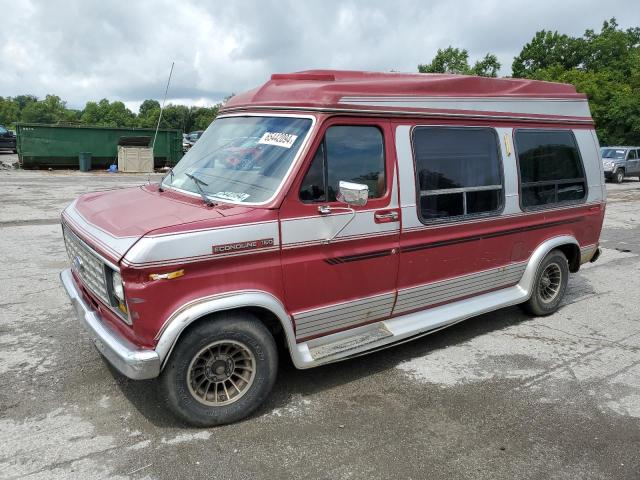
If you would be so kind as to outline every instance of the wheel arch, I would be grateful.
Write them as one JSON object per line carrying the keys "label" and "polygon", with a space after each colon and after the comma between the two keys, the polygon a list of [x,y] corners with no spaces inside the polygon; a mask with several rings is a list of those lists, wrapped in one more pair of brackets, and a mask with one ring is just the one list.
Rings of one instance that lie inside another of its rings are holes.
{"label": "wheel arch", "polygon": [[561,251],[566,257],[568,261],[569,266],[569,270],[572,274],[579,270],[581,263],[581,252],[580,248],[577,243],[572,243],[570,244],[564,244],[557,247],[556,248]]}
{"label": "wheel arch", "polygon": [[579,243],[572,235],[562,235],[545,240],[536,248],[530,257],[524,273],[518,285],[525,293],[527,298],[531,297],[532,288],[539,266],[549,252],[556,249],[561,250],[567,257],[571,270],[572,266],[572,258],[567,256],[567,252],[573,256],[577,250],[577,263],[579,269],[580,257],[580,250]]}
{"label": "wheel arch", "polygon": [[290,351],[295,343],[295,336],[291,319],[283,305],[276,297],[269,293],[261,291],[240,291],[198,299],[190,302],[179,309],[170,316],[157,336],[157,344],[155,349],[160,358],[162,371],[172,351],[182,335],[190,328],[201,322],[210,320],[217,312],[246,311],[256,316],[272,333],[276,339],[279,335],[287,345]]}

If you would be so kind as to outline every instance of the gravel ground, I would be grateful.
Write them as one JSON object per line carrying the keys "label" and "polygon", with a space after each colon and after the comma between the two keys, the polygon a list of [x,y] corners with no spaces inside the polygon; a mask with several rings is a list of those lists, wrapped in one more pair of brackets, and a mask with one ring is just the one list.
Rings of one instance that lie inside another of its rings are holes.
{"label": "gravel ground", "polygon": [[[122,377],[106,366],[75,318],[57,275],[67,264],[58,221],[60,210],[81,192],[143,183],[147,176],[99,173],[23,171],[0,169],[0,375],[0,479],[115,478],[122,479],[158,478],[265,479],[284,478],[371,479],[636,479],[640,478],[640,314],[636,301],[640,287],[640,183],[635,179],[610,187],[601,259],[571,277],[563,307],[550,318],[528,318],[516,307],[478,317],[411,343],[350,361],[300,372],[283,360],[272,398],[253,416],[237,424],[211,429],[185,428],[164,410],[154,381],[134,382]],[[5,163],[12,156],[0,154]]]}

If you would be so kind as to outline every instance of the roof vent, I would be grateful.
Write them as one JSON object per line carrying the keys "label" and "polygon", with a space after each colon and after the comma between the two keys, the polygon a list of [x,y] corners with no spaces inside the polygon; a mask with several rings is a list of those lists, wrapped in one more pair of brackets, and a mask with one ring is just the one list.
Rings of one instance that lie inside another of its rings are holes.
{"label": "roof vent", "polygon": [[272,81],[283,80],[297,80],[320,81],[335,81],[335,76],[332,74],[310,73],[289,73],[287,74],[272,74],[271,79]]}

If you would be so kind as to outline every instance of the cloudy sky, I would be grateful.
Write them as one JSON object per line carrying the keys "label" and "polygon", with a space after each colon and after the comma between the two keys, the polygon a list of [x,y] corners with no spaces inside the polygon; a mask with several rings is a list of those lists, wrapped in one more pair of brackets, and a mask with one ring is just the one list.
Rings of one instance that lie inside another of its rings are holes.
{"label": "cloudy sky", "polygon": [[622,27],[640,26],[640,11],[637,0],[519,0],[345,0],[166,1],[162,0],[0,0],[0,96],[58,94],[72,107],[81,108],[86,101],[104,98],[123,100],[135,110],[144,98],[162,98],[171,62],[176,61],[169,97],[175,102],[205,105],[215,103],[232,92],[240,92],[262,83],[273,73],[316,68],[415,71],[417,64],[429,62],[438,49],[451,45],[468,49],[472,61],[489,52],[495,53],[503,64],[502,75],[509,75],[512,59],[539,29],[549,29],[580,36],[587,28],[599,30],[603,20],[615,16]]}

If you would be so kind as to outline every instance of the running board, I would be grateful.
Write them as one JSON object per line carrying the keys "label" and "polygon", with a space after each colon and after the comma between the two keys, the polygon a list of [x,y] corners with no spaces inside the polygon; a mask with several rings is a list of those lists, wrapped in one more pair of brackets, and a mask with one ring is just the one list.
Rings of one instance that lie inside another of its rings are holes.
{"label": "running board", "polygon": [[[518,284],[512,286],[411,313],[405,313],[377,322],[298,343],[290,343],[291,355],[295,366],[300,369],[309,368],[342,360],[403,343],[441,329],[472,317],[526,301],[529,297],[538,267],[546,255],[556,247],[569,244],[578,245],[577,241],[570,235],[563,235],[549,239],[539,245],[530,257],[526,268]],[[292,331],[288,340],[295,339],[295,335]]]}
{"label": "running board", "polygon": [[299,360],[295,364],[297,368],[307,368],[351,358],[402,343],[436,331],[471,317],[511,305],[520,303],[528,298],[528,292],[519,285],[517,285],[460,301],[408,314],[403,314],[375,323],[303,342],[296,345],[293,358]]}
{"label": "running board", "polygon": [[393,335],[383,324],[374,330],[369,330],[365,332],[341,339],[332,343],[324,344],[310,348],[310,353],[315,361],[331,356],[357,349],[365,345],[373,343]]}

